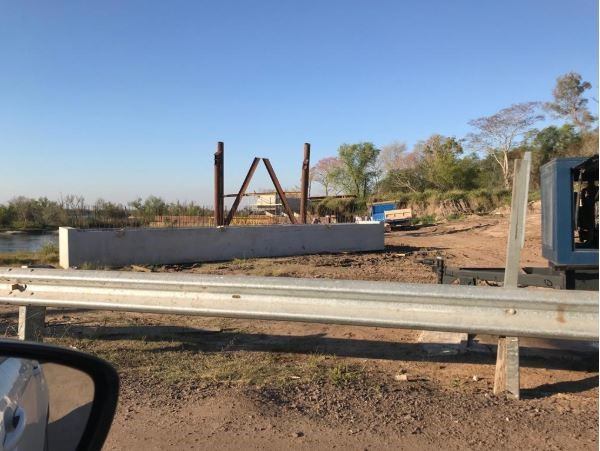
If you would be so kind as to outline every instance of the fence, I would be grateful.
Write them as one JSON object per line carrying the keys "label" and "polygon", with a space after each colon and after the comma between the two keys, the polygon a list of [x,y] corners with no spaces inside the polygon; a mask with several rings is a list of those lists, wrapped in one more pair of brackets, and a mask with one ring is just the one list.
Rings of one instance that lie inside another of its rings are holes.
{"label": "fence", "polygon": [[[165,216],[155,216],[153,220],[147,225],[151,227],[215,227],[215,221],[213,216],[185,216],[167,215]],[[249,215],[247,216],[238,216],[234,217],[231,223],[232,226],[259,225],[265,225],[290,224],[288,217],[267,215]]]}
{"label": "fence", "polygon": [[[144,227],[161,228],[215,227],[214,215],[164,215],[144,216],[134,211],[125,216],[111,217],[100,211],[91,210],[83,214],[79,214],[68,221],[69,226],[82,229],[127,228],[140,228]],[[248,226],[271,225],[290,224],[289,218],[283,214],[278,215],[264,214],[246,214],[242,212],[234,217],[230,225],[235,226]],[[333,210],[321,209],[321,214],[307,214],[309,223],[316,218],[322,223],[353,223],[355,214],[352,212],[340,213]]]}

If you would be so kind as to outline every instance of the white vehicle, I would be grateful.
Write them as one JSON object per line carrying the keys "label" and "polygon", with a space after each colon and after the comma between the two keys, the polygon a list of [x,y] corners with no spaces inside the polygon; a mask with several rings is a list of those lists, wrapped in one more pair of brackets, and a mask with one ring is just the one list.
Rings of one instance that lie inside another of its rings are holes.
{"label": "white vehicle", "polygon": [[37,361],[11,357],[0,357],[0,450],[7,451],[18,451],[43,450],[47,449],[47,430],[49,410],[49,403],[48,390],[42,367]]}

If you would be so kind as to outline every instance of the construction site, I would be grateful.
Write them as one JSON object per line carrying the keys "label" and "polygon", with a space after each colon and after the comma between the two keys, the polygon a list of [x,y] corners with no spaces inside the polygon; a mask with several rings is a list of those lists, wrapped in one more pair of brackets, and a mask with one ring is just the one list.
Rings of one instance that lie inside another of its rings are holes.
{"label": "construction site", "polygon": [[0,154],[0,451],[201,450],[406,450],[598,450],[600,418],[599,183],[600,118],[598,1],[578,0],[375,2],[346,1],[176,2],[119,1],[59,2],[0,2]]}
{"label": "construction site", "polygon": [[[598,449],[598,313],[597,218],[581,210],[595,204],[578,201],[598,189],[598,159],[573,159],[549,163],[541,201],[528,202],[529,157],[516,161],[511,209],[483,216],[475,214],[431,224],[410,224],[411,211],[388,202],[372,203],[370,216],[339,224],[332,218],[310,218],[307,212],[310,146],[305,143],[301,187],[295,212],[268,158],[263,160],[276,191],[259,195],[258,205],[272,215],[286,214],[288,223],[235,223],[236,211],[261,160],[255,157],[229,211],[224,210],[224,144],[219,142],[214,161],[214,226],[95,229],[59,229],[60,270],[34,266],[2,269],[1,326],[4,335],[66,346],[102,357],[117,368],[121,381],[118,409],[104,449],[189,449],[331,448],[350,449],[478,449],[489,448]],[[566,221],[562,231],[557,210],[574,189],[580,210],[568,209],[577,219]],[[575,239],[583,244],[565,250],[562,242]],[[167,421],[170,433],[165,436],[162,425]]]}

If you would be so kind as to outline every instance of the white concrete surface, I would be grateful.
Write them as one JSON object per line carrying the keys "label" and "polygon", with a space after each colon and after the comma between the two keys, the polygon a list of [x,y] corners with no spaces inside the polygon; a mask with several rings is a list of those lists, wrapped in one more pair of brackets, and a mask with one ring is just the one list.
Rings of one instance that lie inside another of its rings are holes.
{"label": "white concrete surface", "polygon": [[421,345],[422,349],[431,355],[453,355],[463,353],[467,351],[468,333],[461,333],[434,331],[421,331],[417,340]]}
{"label": "white concrete surface", "polygon": [[88,230],[60,227],[59,234],[60,264],[63,268],[80,266],[87,263],[99,266],[122,266],[132,264],[167,264],[230,260],[236,258],[272,257],[350,251],[365,251],[382,250],[384,246],[384,224],[317,224],[313,225],[283,225],[248,227],[194,228],[161,228]]}

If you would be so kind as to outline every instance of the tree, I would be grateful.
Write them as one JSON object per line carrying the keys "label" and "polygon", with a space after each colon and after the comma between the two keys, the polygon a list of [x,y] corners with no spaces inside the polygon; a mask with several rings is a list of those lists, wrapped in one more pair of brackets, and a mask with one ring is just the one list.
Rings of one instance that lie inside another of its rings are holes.
{"label": "tree", "polygon": [[541,130],[533,130],[529,133],[522,147],[524,151],[530,150],[532,153],[532,185],[535,187],[539,186],[539,171],[541,166],[554,158],[582,155],[581,148],[582,138],[573,125],[569,124],[565,124],[561,127],[549,126]]}
{"label": "tree", "polygon": [[136,210],[137,214],[147,219],[151,219],[156,216],[160,216],[168,214],[168,206],[162,198],[151,195],[144,200],[143,202],[141,198],[139,198],[133,201],[129,202],[130,207]]}
{"label": "tree", "polygon": [[420,166],[422,159],[422,155],[417,151],[412,151],[403,155],[402,161],[394,167],[390,167],[385,173],[385,175],[379,187],[380,192],[402,192],[409,191],[414,193],[426,189],[426,180],[421,176]]}
{"label": "tree", "polygon": [[589,111],[587,107],[588,99],[583,97],[584,92],[592,87],[591,83],[582,80],[581,74],[570,72],[557,78],[556,85],[553,91],[554,101],[545,103],[545,108],[551,112],[556,118],[569,118],[573,124],[583,132],[596,120]]}
{"label": "tree", "polygon": [[395,158],[389,158],[385,161],[393,163],[385,165],[387,171],[380,188],[382,192],[418,192],[430,189],[441,191],[457,189],[472,189],[476,187],[479,173],[479,161],[476,156],[463,157],[463,147],[460,141],[453,137],[446,137],[435,133],[426,140],[419,141],[411,152],[400,152],[398,146],[394,145],[390,154]]}
{"label": "tree", "polygon": [[426,140],[418,143],[415,147],[415,152],[421,153],[422,157],[419,166],[419,172],[424,180],[427,188],[433,188],[442,191],[454,189],[470,189],[474,187],[477,176],[477,171],[476,162],[472,157],[465,158],[461,158],[463,151],[463,147],[460,141],[453,137],[447,137],[437,134],[435,134]]}
{"label": "tree", "polygon": [[329,190],[334,184],[336,175],[341,163],[339,159],[335,157],[329,157],[320,159],[310,171],[310,178],[311,182],[314,181],[322,185],[325,191],[325,196],[329,196]]}
{"label": "tree", "polygon": [[340,166],[334,173],[335,184],[348,193],[355,195],[359,199],[364,199],[366,198],[379,174],[377,166],[377,161],[380,150],[375,147],[373,143],[367,142],[352,144],[344,144],[339,147],[338,152],[338,158],[340,162]]}
{"label": "tree", "polygon": [[39,220],[41,213],[38,203],[34,199],[30,199],[23,196],[19,196],[9,201],[10,208],[14,211],[15,219],[15,225],[19,228],[28,228],[35,227],[39,224]]}
{"label": "tree", "polygon": [[405,143],[397,141],[395,141],[383,147],[379,155],[379,164],[382,170],[386,172],[394,170],[405,169],[407,166],[407,147]]}
{"label": "tree", "polygon": [[543,115],[538,114],[540,102],[528,102],[515,104],[501,110],[493,115],[476,119],[468,123],[478,131],[467,136],[471,145],[475,150],[483,152],[491,156],[501,169],[504,187],[508,189],[511,184],[511,174],[509,162],[509,154],[521,143],[523,135],[537,122],[543,119]]}
{"label": "tree", "polygon": [[106,220],[119,219],[123,219],[127,218],[128,214],[127,210],[123,205],[110,202],[100,198],[96,200],[93,206],[94,215],[98,218],[101,218]]}
{"label": "tree", "polygon": [[408,152],[406,144],[397,140],[383,147],[379,155],[379,161],[378,165],[385,175],[378,189],[383,192],[390,192],[407,191],[416,192],[422,188],[422,180],[416,170],[421,160],[421,154],[414,151]]}
{"label": "tree", "polygon": [[63,197],[62,194],[59,200],[59,204],[61,208],[65,210],[71,224],[78,226],[83,224],[85,215],[85,200],[83,196],[70,194]]}
{"label": "tree", "polygon": [[65,210],[56,202],[44,197],[37,200],[40,209],[39,226],[43,228],[50,227],[59,227],[68,225],[68,216]]}
{"label": "tree", "polygon": [[13,220],[14,212],[9,206],[4,205],[0,205],[0,227],[8,227],[12,224]]}

